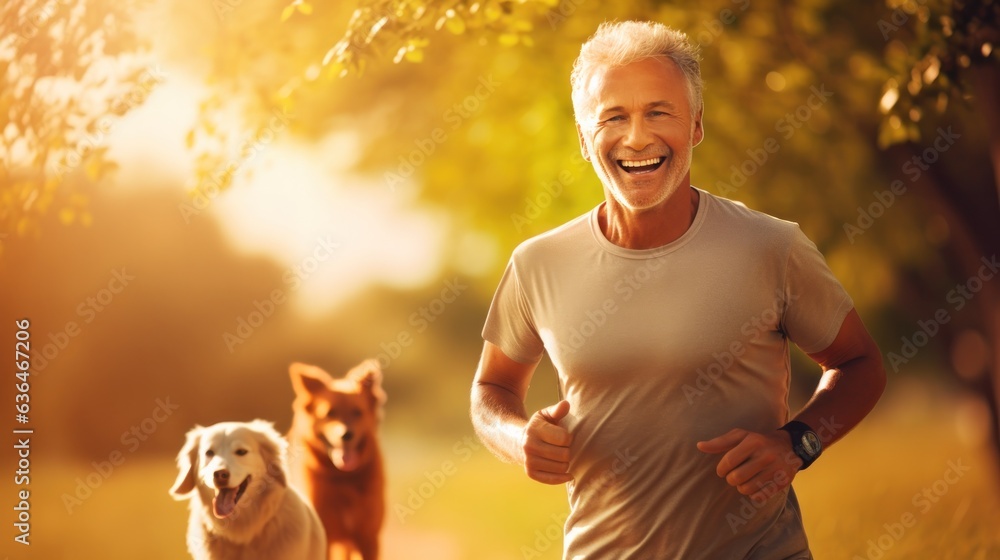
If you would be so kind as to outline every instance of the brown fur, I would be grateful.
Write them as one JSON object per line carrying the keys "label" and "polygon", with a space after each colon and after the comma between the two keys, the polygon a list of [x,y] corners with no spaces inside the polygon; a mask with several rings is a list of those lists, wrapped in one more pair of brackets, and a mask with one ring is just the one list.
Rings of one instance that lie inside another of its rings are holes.
{"label": "brown fur", "polygon": [[295,363],[289,369],[295,393],[293,424],[288,436],[293,448],[291,473],[293,482],[313,504],[326,530],[330,560],[358,558],[365,560],[377,560],[379,556],[379,536],[384,516],[384,470],[378,431],[386,396],[381,387],[381,372],[376,360],[368,360],[353,368],[343,379],[335,379],[318,367]]}
{"label": "brown fur", "polygon": [[[324,530],[314,510],[286,482],[286,442],[268,421],[256,420],[249,423],[228,422],[206,427],[197,426],[188,432],[186,442],[177,458],[179,474],[170,494],[178,500],[190,499],[190,511],[187,541],[189,553],[197,560],[323,560],[326,556]],[[212,504],[222,488],[233,489],[245,480],[246,488],[232,510],[220,518]],[[227,481],[219,479],[217,473],[226,472]]]}

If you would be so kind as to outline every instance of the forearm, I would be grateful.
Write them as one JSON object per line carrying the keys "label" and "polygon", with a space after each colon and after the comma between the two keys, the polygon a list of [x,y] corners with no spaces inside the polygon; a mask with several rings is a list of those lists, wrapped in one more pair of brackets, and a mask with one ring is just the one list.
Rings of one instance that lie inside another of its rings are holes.
{"label": "forearm", "polygon": [[518,464],[524,464],[524,454],[522,442],[524,430],[528,419],[523,401],[513,392],[499,385],[477,380],[473,385],[471,399],[471,417],[475,432],[488,449],[503,461]]}
{"label": "forearm", "polygon": [[865,418],[878,401],[885,387],[886,379],[880,355],[876,353],[859,357],[834,367],[825,369],[824,374],[812,398],[793,419],[806,423],[815,431],[825,447],[839,440]]}

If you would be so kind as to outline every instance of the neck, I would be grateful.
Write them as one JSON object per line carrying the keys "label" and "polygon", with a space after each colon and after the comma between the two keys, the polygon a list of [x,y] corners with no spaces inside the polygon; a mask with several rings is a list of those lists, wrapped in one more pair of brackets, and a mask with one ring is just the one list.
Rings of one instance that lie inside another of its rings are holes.
{"label": "neck", "polygon": [[[600,227],[605,236],[611,243],[627,249],[651,249],[671,243],[682,236],[690,228],[698,209],[700,197],[696,189],[686,186],[679,189],[661,204],[656,207],[637,211],[626,208],[611,196],[607,196],[607,201],[600,210],[598,217]],[[683,185],[689,185],[686,180]]]}

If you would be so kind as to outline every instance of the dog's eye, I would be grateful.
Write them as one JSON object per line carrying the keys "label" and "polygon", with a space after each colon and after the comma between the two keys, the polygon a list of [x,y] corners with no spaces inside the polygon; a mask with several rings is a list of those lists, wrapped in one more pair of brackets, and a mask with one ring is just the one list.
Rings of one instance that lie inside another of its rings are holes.
{"label": "dog's eye", "polygon": [[210,458],[214,456],[214,451],[210,449],[207,449],[205,453],[206,457],[208,457]]}
{"label": "dog's eye", "polygon": [[237,449],[234,453],[238,456],[244,456],[249,452],[245,449]]}
{"label": "dog's eye", "polygon": [[352,409],[351,413],[352,417],[356,419],[361,417],[363,412],[359,409]]}

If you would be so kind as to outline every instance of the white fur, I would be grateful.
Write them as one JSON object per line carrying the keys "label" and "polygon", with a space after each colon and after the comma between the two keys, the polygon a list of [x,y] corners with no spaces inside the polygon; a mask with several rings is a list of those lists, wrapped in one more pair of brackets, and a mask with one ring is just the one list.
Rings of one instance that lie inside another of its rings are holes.
{"label": "white fur", "polygon": [[[256,420],[249,423],[228,422],[206,427],[197,426],[187,433],[187,440],[177,459],[180,473],[170,493],[177,499],[189,499],[190,513],[187,537],[188,550],[196,560],[326,560],[326,539],[324,530],[315,512],[286,481],[286,461],[287,443],[268,421]],[[215,516],[212,503],[217,491],[213,473],[220,470],[229,471],[230,486],[236,487],[250,476],[247,488],[230,516],[220,519]]]}

